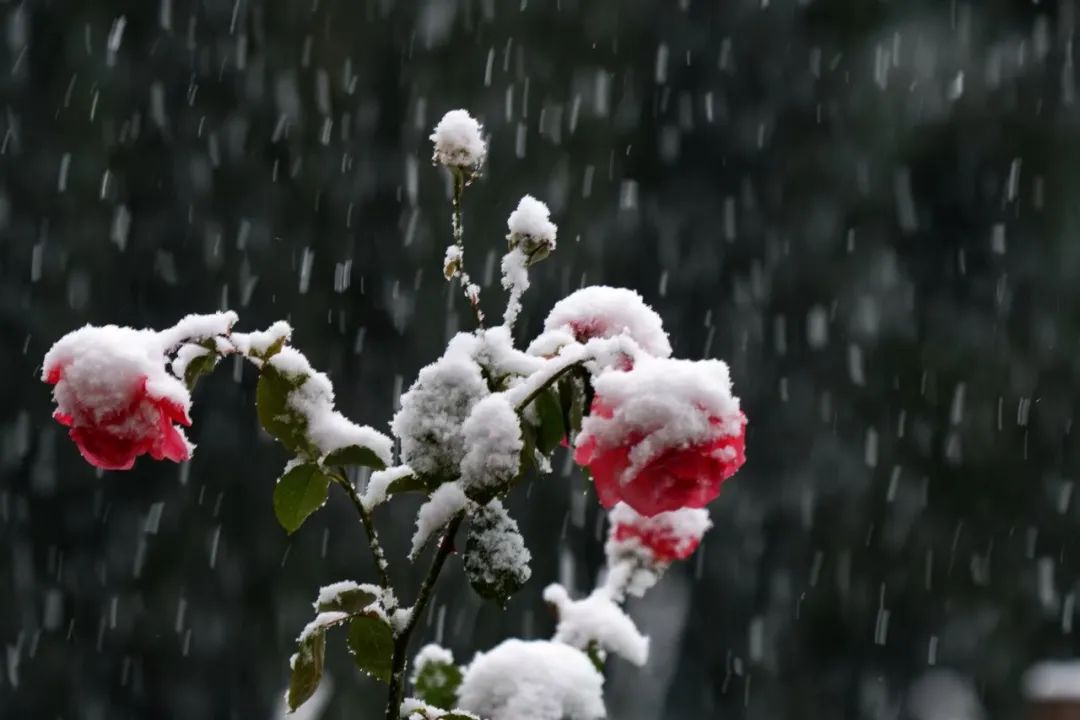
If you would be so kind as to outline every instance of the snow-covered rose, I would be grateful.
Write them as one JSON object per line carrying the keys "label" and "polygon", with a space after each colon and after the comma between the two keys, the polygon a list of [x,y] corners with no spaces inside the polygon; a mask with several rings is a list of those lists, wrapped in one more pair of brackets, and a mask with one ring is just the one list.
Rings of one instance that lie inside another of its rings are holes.
{"label": "snow-covered rose", "polygon": [[189,426],[190,395],[184,385],[166,371],[162,341],[155,332],[115,326],[95,327],[87,326],[62,337],[44,357],[42,379],[53,386],[53,396],[58,406],[53,417],[70,429],[69,434],[86,460],[99,468],[113,470],[131,469],[137,456],[148,454],[156,460],[167,459],[179,462],[190,458],[192,447],[176,424]]}
{"label": "snow-covered rose", "polygon": [[590,286],[579,290],[556,303],[546,319],[544,326],[545,332],[538,341],[550,334],[566,333],[582,344],[592,338],[609,338],[627,334],[644,352],[656,357],[665,358],[671,355],[672,349],[659,315],[645,303],[639,294],[629,289],[604,286]]}
{"label": "snow-covered rose", "polygon": [[430,138],[434,145],[433,161],[447,166],[459,168],[472,172],[478,171],[484,160],[487,150],[486,142],[483,137],[481,124],[465,110],[458,109],[447,112],[436,126]]}
{"label": "snow-covered rose", "polygon": [[667,563],[688,558],[698,547],[705,533],[712,526],[707,510],[700,508],[686,508],[660,513],[651,517],[641,515],[625,503],[617,503],[608,516],[611,523],[609,542],[612,550],[619,548],[641,550],[645,551],[651,560],[661,563]]}
{"label": "snow-covered rose", "polygon": [[606,371],[594,380],[595,399],[576,441],[575,461],[591,471],[601,503],[609,509],[621,500],[646,517],[685,507],[703,507],[718,495],[722,482],[734,474],[745,461],[745,417],[739,409],[739,400],[731,395],[727,366],[719,360],[692,361],[644,357],[630,371]]}

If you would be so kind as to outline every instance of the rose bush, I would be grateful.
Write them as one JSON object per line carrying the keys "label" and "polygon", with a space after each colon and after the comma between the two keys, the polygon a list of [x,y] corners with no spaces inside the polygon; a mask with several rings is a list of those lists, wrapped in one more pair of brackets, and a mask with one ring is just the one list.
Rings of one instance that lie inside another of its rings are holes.
{"label": "rose bush", "polygon": [[[525,352],[515,347],[512,330],[529,284],[528,269],[556,248],[557,227],[544,203],[526,195],[509,218],[501,286],[509,293],[502,326],[487,328],[479,290],[465,270],[462,196],[481,168],[487,149],[480,123],[465,111],[451,111],[433,133],[434,159],[446,167],[453,187],[452,242],[444,256],[444,276],[459,283],[479,327],[453,336],[442,356],[423,369],[405,394],[386,434],[348,419],[337,410],[332,381],[291,344],[290,325],[279,321],[263,332],[234,332],[235,313],[187,317],[164,331],[88,326],[62,337],[44,358],[42,379],[52,386],[56,414],[85,459],[102,470],[129,470],[139,455],[185,462],[194,450],[179,426],[190,426],[191,388],[225,356],[244,357],[257,370],[256,409],[262,426],[290,455],[273,490],[274,513],[286,532],[295,533],[327,502],[332,485],[341,489],[356,509],[372,555],[376,583],[343,580],[321,588],[314,605],[315,616],[298,635],[285,704],[293,711],[315,695],[322,677],[327,633],[344,632],[353,661],[362,672],[389,685],[385,720],[596,720],[603,717],[603,668],[609,653],[641,666],[647,662],[649,642],[619,604],[650,589],[673,562],[691,556],[711,524],[705,506],[745,461],[746,420],[722,361],[675,359],[660,318],[634,291],[600,286],[583,288],[557,303]],[[543,595],[558,618],[552,640],[506,641],[459,667],[447,650],[429,645],[416,657],[411,699],[405,693],[410,645],[445,563],[456,554],[475,593],[502,605],[532,577],[530,552],[503,500],[526,476],[549,473],[559,444],[572,448],[573,459],[590,471],[600,503],[610,510],[605,572],[592,592],[577,600],[562,585],[549,585]],[[430,563],[411,606],[400,601],[375,522],[378,507],[404,492],[422,495],[408,561],[432,548]]]}

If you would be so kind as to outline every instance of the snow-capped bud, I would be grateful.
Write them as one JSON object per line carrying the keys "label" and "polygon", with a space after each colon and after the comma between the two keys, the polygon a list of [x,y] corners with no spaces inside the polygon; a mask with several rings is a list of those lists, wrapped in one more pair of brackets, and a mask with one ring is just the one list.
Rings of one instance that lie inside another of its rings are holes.
{"label": "snow-capped bud", "polygon": [[464,171],[469,178],[478,172],[486,156],[487,146],[482,134],[482,125],[466,111],[462,109],[448,111],[436,126],[430,138],[434,144],[433,162]]}
{"label": "snow-capped bud", "polygon": [[507,237],[510,249],[519,249],[524,257],[526,267],[547,257],[556,247],[557,226],[550,221],[550,213],[546,204],[529,195],[525,195],[508,218],[509,233]]}
{"label": "snow-capped bud", "polygon": [[446,248],[444,259],[444,275],[445,279],[450,280],[459,274],[461,270],[463,253],[461,248],[456,245],[451,245]]}

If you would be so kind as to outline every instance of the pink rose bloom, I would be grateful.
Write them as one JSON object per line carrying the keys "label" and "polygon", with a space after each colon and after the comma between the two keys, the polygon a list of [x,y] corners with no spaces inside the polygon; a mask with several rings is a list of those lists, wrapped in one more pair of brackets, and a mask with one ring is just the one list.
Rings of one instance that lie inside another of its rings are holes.
{"label": "pink rose bloom", "polygon": [[[643,515],[650,516],[682,508],[702,508],[718,496],[722,483],[736,473],[745,461],[745,416],[741,416],[740,429],[737,435],[722,435],[706,442],[665,449],[640,467],[632,469],[631,453],[644,437],[641,433],[631,433],[621,444],[602,448],[595,437],[587,437],[576,449],[574,456],[575,462],[588,468],[593,478],[600,502],[609,509],[621,500]],[[602,417],[611,417],[612,411],[598,398],[593,404],[593,413]],[[710,422],[718,427],[722,421],[711,417]]]}
{"label": "pink rose bloom", "polygon": [[56,343],[45,357],[42,379],[53,386],[53,396],[58,406],[53,417],[66,427],[83,457],[94,466],[110,470],[129,470],[138,456],[148,454],[156,460],[187,461],[193,448],[177,425],[190,426],[190,398],[184,384],[166,372],[164,351],[156,333],[113,326],[99,328],[87,326],[69,334]]}

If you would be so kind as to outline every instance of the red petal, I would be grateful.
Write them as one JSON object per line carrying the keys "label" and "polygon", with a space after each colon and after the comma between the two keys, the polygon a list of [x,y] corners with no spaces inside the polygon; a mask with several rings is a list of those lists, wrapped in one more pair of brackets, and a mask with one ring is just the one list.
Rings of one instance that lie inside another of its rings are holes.
{"label": "red petal", "polygon": [[91,464],[97,467],[108,470],[128,470],[133,466],[135,458],[139,453],[137,448],[128,440],[115,436],[96,428],[84,428],[80,427],[71,429],[69,435],[76,444],[83,457]]}
{"label": "red petal", "polygon": [[179,423],[186,427],[191,425],[191,420],[187,413],[186,409],[181,404],[166,398],[160,398],[153,401],[164,413],[167,418],[171,421]]}
{"label": "red petal", "polygon": [[189,453],[187,444],[181,434],[166,415],[166,411],[162,409],[161,419],[159,423],[159,431],[161,435],[149,450],[152,457],[157,460],[168,459],[179,462],[189,459]]}

